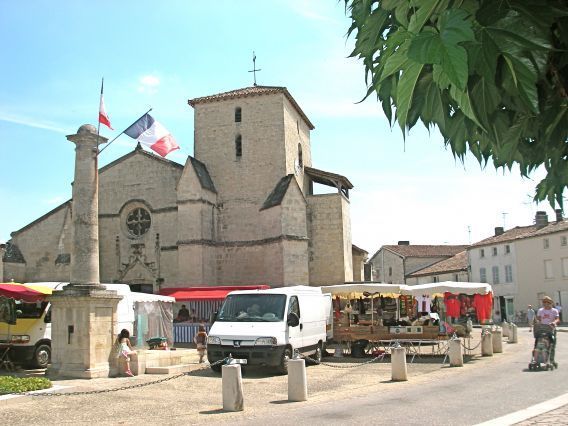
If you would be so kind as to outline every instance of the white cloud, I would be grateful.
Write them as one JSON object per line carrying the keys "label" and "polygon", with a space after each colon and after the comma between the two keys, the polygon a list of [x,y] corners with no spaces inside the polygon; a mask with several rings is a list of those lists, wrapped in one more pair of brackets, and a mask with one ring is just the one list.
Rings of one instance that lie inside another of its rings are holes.
{"label": "white cloud", "polygon": [[55,123],[48,121],[35,119],[30,117],[20,116],[0,112],[0,121],[3,121],[22,125],[30,127],[42,129],[51,131],[63,134],[69,134],[70,130],[66,130],[60,127]]}
{"label": "white cloud", "polygon": [[139,84],[138,89],[139,93],[154,94],[158,92],[158,87],[160,84],[160,78],[152,74],[143,76],[139,80]]}

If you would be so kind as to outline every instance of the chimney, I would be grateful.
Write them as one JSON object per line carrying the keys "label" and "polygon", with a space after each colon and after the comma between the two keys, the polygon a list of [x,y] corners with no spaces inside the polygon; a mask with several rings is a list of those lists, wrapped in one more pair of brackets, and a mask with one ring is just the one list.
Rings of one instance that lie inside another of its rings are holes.
{"label": "chimney", "polygon": [[544,211],[537,211],[535,217],[535,224],[537,228],[538,229],[542,228],[548,225],[548,217],[546,212]]}
{"label": "chimney", "polygon": [[397,245],[401,246],[405,245],[406,246],[410,245],[410,242],[408,241],[398,241]]}
{"label": "chimney", "polygon": [[496,227],[495,226],[494,231],[495,229],[494,236],[498,236],[503,234],[504,232],[504,228],[502,227]]}
{"label": "chimney", "polygon": [[563,218],[562,209],[557,209],[555,210],[556,216],[556,221],[559,222],[563,221]]}

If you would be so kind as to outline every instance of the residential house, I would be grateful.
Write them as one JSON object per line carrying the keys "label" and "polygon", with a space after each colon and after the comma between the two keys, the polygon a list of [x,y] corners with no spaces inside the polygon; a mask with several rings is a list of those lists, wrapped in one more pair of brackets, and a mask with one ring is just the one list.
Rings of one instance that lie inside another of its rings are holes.
{"label": "residential house", "polygon": [[372,266],[374,280],[387,283],[406,283],[409,275],[443,260],[447,259],[466,249],[467,245],[412,245],[407,241],[399,241],[397,245],[384,245],[373,255],[369,262]]}
{"label": "residential house", "polygon": [[492,284],[495,297],[494,305],[495,321],[506,319],[512,320],[519,311],[525,312],[528,304],[539,307],[544,296],[548,295],[561,304],[568,305],[568,221],[563,219],[561,211],[557,209],[555,222],[549,222],[546,212],[537,212],[534,225],[513,228],[506,231],[501,227],[495,228],[495,235],[478,242],[467,248],[471,280],[475,282],[486,282]]}

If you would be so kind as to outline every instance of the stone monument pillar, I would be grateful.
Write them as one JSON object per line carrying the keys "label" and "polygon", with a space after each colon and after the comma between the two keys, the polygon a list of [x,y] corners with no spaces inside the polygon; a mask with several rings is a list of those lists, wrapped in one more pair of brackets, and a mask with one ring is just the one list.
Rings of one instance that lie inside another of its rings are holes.
{"label": "stone monument pillar", "polygon": [[67,139],[76,144],[75,173],[73,187],[72,221],[73,227],[73,243],[71,251],[71,266],[70,283],[60,291],[55,291],[50,298],[52,305],[52,360],[49,374],[61,377],[88,378],[108,377],[109,373],[109,365],[117,320],[117,305],[121,297],[114,291],[109,291],[100,285],[99,270],[98,207],[98,175],[97,162],[98,144],[105,143],[107,139],[97,135],[95,127],[91,125],[82,125],[76,135],[68,135]]}

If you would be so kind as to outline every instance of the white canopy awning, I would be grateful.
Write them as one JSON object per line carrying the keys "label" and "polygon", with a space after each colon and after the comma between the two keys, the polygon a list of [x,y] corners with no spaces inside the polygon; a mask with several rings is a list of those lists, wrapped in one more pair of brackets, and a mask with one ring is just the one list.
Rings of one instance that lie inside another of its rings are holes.
{"label": "white canopy awning", "polygon": [[345,284],[322,286],[321,289],[323,293],[330,293],[333,295],[337,295],[347,297],[359,297],[364,295],[367,296],[376,294],[387,295],[398,295],[401,293],[401,289],[407,286],[400,284],[370,283],[349,283]]}
{"label": "white canopy awning", "polygon": [[465,294],[469,295],[478,294],[486,294],[492,291],[491,285],[484,283],[461,282],[445,281],[445,282],[422,284],[410,286],[405,284],[401,290],[403,294],[416,296],[425,295],[442,294],[446,292],[449,292],[453,294]]}

